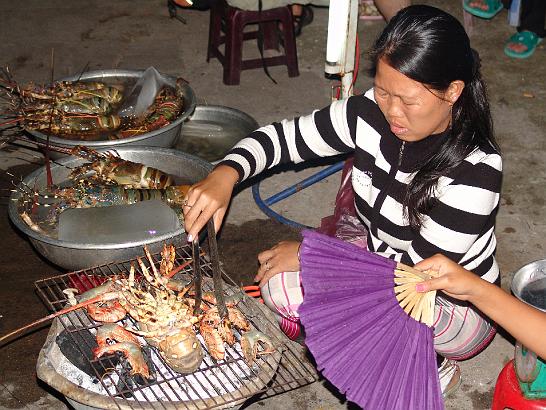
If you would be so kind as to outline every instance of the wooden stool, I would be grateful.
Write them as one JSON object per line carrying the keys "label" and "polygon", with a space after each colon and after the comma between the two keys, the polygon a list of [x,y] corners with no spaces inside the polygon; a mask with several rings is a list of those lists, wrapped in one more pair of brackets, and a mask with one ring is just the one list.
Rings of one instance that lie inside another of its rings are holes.
{"label": "wooden stool", "polygon": [[[223,82],[227,85],[236,85],[240,83],[240,74],[242,70],[260,68],[264,66],[287,65],[289,77],[294,77],[299,75],[293,22],[291,10],[289,6],[275,8],[258,11],[248,11],[229,6],[224,0],[220,0],[211,7],[210,15],[209,38],[207,56],[207,63],[212,56],[217,58],[223,66]],[[243,40],[257,39],[259,31],[243,32],[246,24],[259,24],[263,34],[263,48],[279,50],[281,41],[284,47],[284,54],[279,56],[242,60]],[[221,43],[225,46],[223,55],[219,49]],[[282,30],[279,30],[279,22],[282,23]]]}

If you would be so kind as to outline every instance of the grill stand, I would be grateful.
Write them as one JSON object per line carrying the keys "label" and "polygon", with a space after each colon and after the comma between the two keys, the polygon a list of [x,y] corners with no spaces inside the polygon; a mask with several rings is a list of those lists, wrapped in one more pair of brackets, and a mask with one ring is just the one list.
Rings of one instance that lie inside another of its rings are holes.
{"label": "grill stand", "polygon": [[[148,409],[215,409],[236,408],[249,399],[258,396],[262,399],[307,385],[317,380],[318,376],[314,367],[306,356],[306,348],[288,339],[280,329],[272,312],[254,299],[249,297],[237,287],[231,278],[222,271],[225,296],[231,296],[238,292],[241,296],[240,309],[256,328],[269,336],[273,341],[277,349],[273,354],[261,356],[258,366],[253,366],[250,376],[238,377],[239,384],[231,383],[235,390],[226,389],[219,378],[220,386],[228,392],[223,394],[209,381],[211,387],[218,392],[217,396],[190,398],[185,400],[160,399],[143,401],[120,398],[114,395],[97,393],[77,385],[56,370],[54,361],[55,349],[61,354],[56,342],[57,335],[67,328],[67,324],[78,322],[80,327],[95,326],[82,309],[55,319],[39,356],[37,366],[37,376],[64,395],[76,409],[127,409],[131,408]],[[104,265],[35,282],[38,293],[50,310],[57,311],[64,307],[66,300],[62,290],[71,286],[70,278],[86,276],[90,279],[97,275],[109,276],[127,271],[130,261]],[[212,286],[212,272],[210,260],[205,255],[200,266],[204,274],[203,281],[204,290],[210,290]],[[191,258],[191,250],[188,245],[177,249],[177,259],[174,266],[179,265]],[[231,364],[208,364],[207,369],[224,372],[219,366],[228,366],[237,365],[238,359],[234,355],[231,359]],[[183,383],[187,383],[191,375],[182,376],[174,373],[175,379],[184,378]],[[74,315],[75,319],[69,316]]]}
{"label": "grill stand", "polygon": [[[45,343],[40,352],[37,364],[37,377],[54,388],[65,396],[77,410],[84,410],[105,409],[110,410],[141,409],[145,410],[152,409],[192,409],[221,409],[236,408],[248,399],[248,390],[244,386],[229,393],[235,400],[220,406],[217,400],[211,399],[200,399],[194,402],[151,402],[131,401],[123,399],[119,399],[89,391],[73,383],[55,370],[55,364],[50,358],[56,355],[62,355],[56,343],[56,337],[63,329],[60,319],[54,319]],[[254,387],[259,387],[258,392],[265,387],[264,380],[269,380],[275,375],[276,366],[265,366],[261,371],[266,373],[254,378],[248,383]],[[277,352],[266,359],[271,364],[278,364],[282,353]]]}

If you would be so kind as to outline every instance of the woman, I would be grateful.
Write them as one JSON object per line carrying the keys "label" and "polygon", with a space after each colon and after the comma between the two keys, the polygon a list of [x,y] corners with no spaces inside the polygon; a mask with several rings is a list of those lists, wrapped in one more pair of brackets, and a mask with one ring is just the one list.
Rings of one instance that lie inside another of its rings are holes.
{"label": "woman", "polygon": [[[390,21],[372,49],[374,87],[363,95],[336,102],[309,115],[263,127],[242,140],[206,178],[192,187],[186,196],[189,206],[185,208],[186,226],[191,240],[212,215],[217,228],[223,219],[235,184],[280,163],[297,162],[354,151],[353,184],[357,214],[368,229],[368,249],[407,264],[413,264],[440,252],[490,282],[499,283],[499,271],[494,256],[496,245],[494,231],[502,174],[502,161],[493,134],[489,106],[479,68],[479,58],[471,48],[463,27],[454,17],[436,8],[416,5],[403,9]],[[491,323],[469,305],[446,298],[437,298],[435,329],[435,348],[442,357],[460,360],[476,354],[490,341],[495,332]],[[275,289],[291,283],[298,284],[297,273],[299,266],[297,242],[283,242],[257,256],[261,264],[256,279],[262,286],[269,282],[263,293],[282,294]],[[444,361],[440,369],[441,381],[457,386],[458,368],[453,362]],[[293,323],[297,313],[297,302],[272,300],[282,315]],[[289,292],[296,294],[296,285]]]}

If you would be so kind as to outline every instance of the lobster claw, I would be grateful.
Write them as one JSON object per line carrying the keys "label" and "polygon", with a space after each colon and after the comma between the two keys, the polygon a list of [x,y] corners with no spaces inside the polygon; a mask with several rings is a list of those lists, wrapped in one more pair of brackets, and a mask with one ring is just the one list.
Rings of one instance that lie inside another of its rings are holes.
{"label": "lobster claw", "polygon": [[[275,346],[272,340],[265,334],[255,329],[254,329],[247,332],[243,333],[240,340],[241,348],[245,362],[250,366],[257,360],[258,356],[275,352]],[[261,348],[260,344],[263,345]]]}

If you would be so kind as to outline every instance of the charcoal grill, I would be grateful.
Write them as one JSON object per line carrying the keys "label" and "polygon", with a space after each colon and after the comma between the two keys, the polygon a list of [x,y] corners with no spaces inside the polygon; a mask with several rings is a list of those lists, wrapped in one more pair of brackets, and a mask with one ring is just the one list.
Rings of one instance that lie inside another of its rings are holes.
{"label": "charcoal grill", "polygon": [[[288,339],[279,329],[273,314],[265,307],[242,292],[223,270],[224,295],[228,297],[237,294],[241,297],[238,307],[256,329],[266,334],[274,341],[276,350],[273,354],[260,356],[252,368],[246,364],[238,347],[227,350],[226,360],[215,362],[206,352],[204,361],[196,372],[186,375],[179,374],[169,368],[154,348],[147,349],[152,360],[151,370],[155,377],[153,381],[140,385],[125,376],[125,361],[111,362],[87,357],[85,351],[90,349],[79,335],[84,330],[93,331],[99,325],[90,318],[83,308],[55,319],[39,356],[37,367],[37,376],[64,395],[76,408],[127,409],[137,408],[142,409],[200,409],[237,407],[251,397],[258,395],[265,398],[310,384],[319,379],[314,366],[310,363],[302,346]],[[38,295],[51,311],[58,311],[67,306],[67,296],[62,290],[75,287],[86,289],[113,275],[126,274],[134,260],[107,264],[36,281],[35,285]],[[94,377],[89,376],[72,366],[66,357],[61,353],[56,341],[61,332],[67,335],[80,359],[89,364],[95,371]],[[186,265],[177,275],[188,280],[193,279],[192,264],[187,262],[192,258],[192,246],[186,245],[177,248],[175,266]],[[212,291],[212,273],[211,258],[201,251],[200,266],[203,277],[203,291]],[[110,370],[105,376],[101,372],[101,366]],[[156,263],[160,260],[160,254],[153,254]]]}

